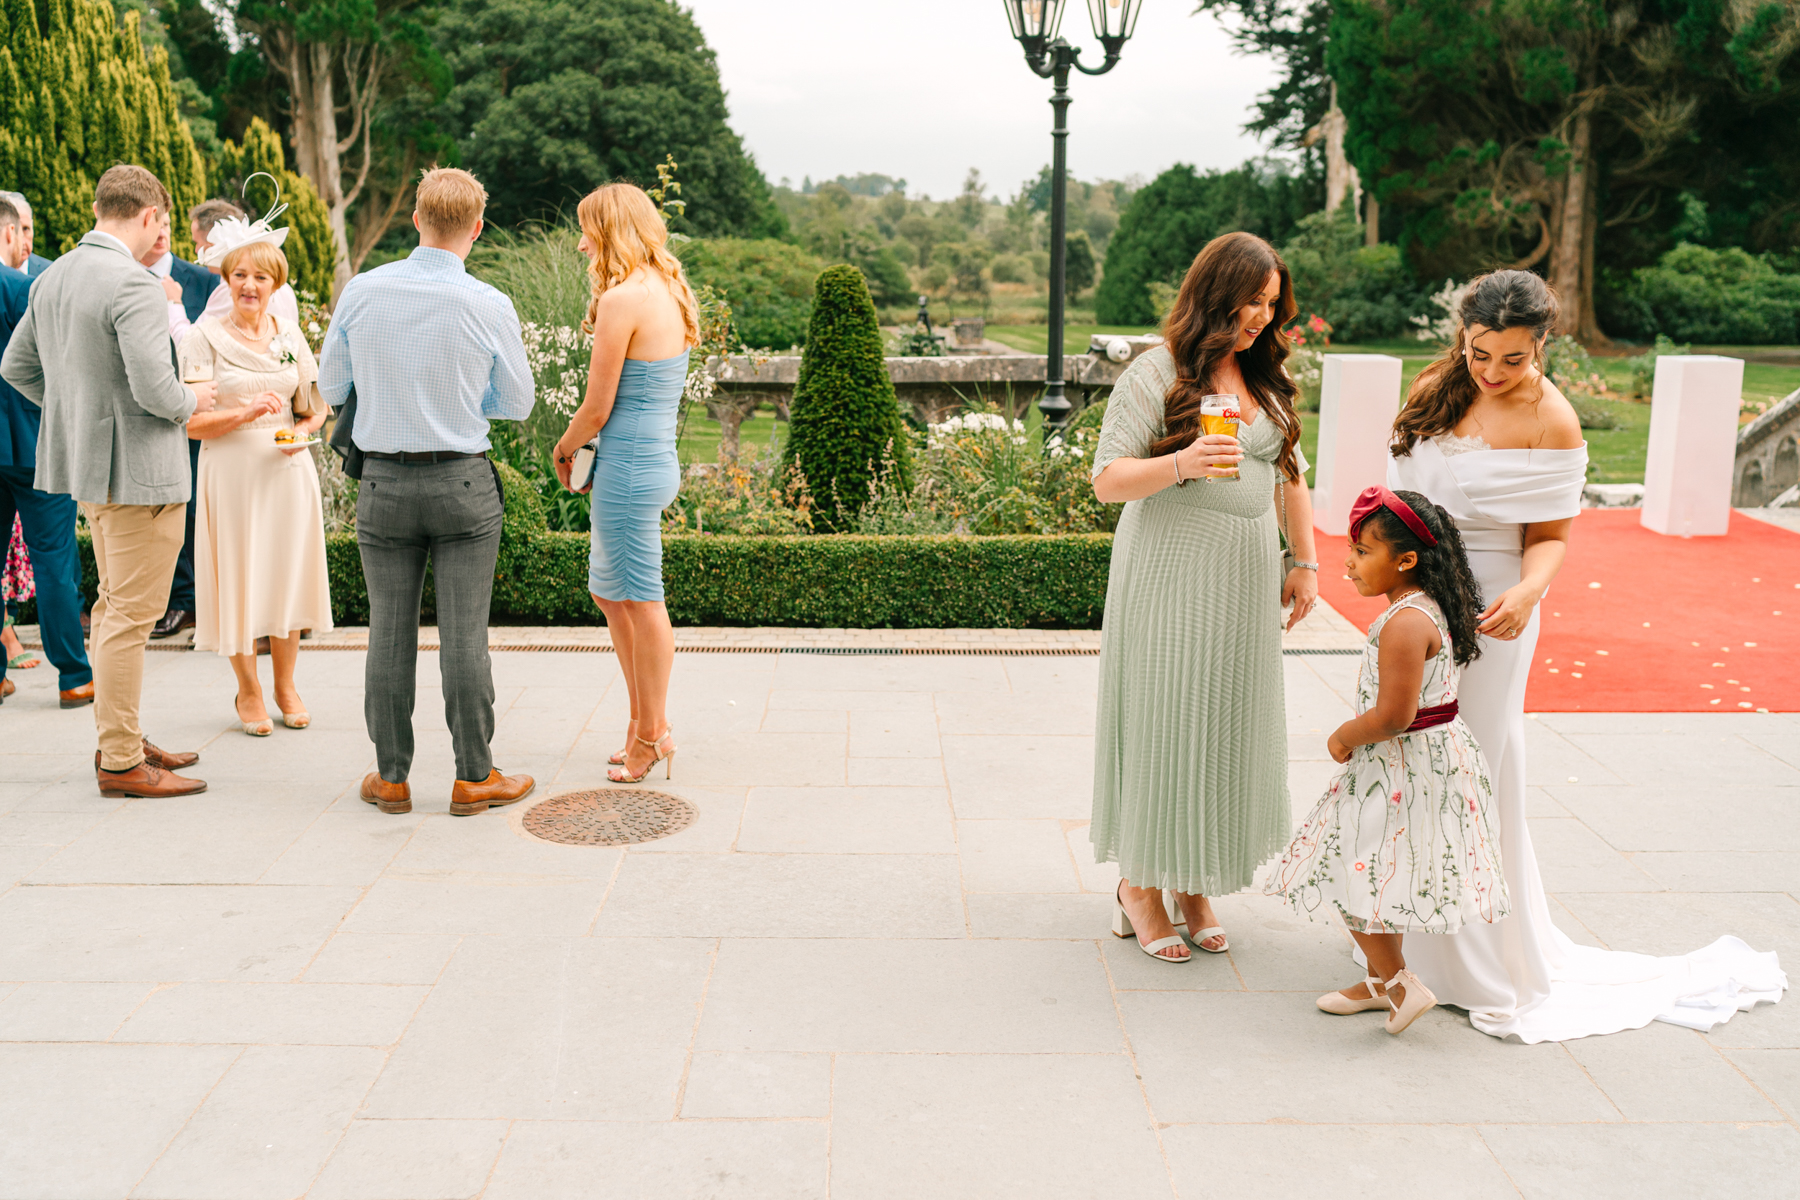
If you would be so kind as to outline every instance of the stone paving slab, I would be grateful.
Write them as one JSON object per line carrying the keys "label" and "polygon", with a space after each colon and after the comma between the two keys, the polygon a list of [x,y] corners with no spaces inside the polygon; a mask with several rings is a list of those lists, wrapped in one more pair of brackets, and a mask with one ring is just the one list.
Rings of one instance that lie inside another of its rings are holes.
{"label": "stone paving slab", "polygon": [[[1218,899],[1232,951],[1173,967],[1107,933],[1116,870],[1092,860],[1087,831],[1096,658],[941,652],[915,655],[796,655],[779,646],[677,656],[671,696],[681,750],[666,789],[698,807],[696,823],[668,840],[620,849],[551,845],[523,831],[524,805],[466,820],[446,815],[451,769],[434,653],[421,655],[414,813],[384,817],[355,796],[374,755],[360,723],[362,652],[303,654],[298,678],[315,726],[252,740],[234,730],[230,668],[209,654],[149,655],[146,726],[159,745],[199,748],[209,792],[182,801],[107,801],[92,785],[92,712],[59,710],[49,671],[26,671],[0,715],[0,1182],[0,1198],[763,1198],[1209,1197],[1392,1191],[1389,1162],[1421,1193],[1481,1198],[1785,1196],[1800,1172],[1800,1002],[1762,1006],[1705,1035],[1665,1025],[1557,1046],[1499,1043],[1442,1008],[1394,1040],[1377,1018],[1329,1018],[1312,998],[1355,977],[1342,933],[1252,892]],[[1800,962],[1800,715],[1534,714],[1529,815],[1558,922],[1577,941],[1652,952],[1692,949],[1727,931]],[[627,713],[614,660],[586,649],[496,654],[499,766],[536,772],[542,797],[599,785]],[[1284,659],[1292,807],[1305,812],[1333,772],[1323,737],[1348,714],[1355,658],[1305,653]]]}

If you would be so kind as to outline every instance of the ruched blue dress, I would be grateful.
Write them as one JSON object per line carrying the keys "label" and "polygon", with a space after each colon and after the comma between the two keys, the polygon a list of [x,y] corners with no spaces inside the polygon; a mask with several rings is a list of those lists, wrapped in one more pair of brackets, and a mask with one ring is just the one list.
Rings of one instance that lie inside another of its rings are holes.
{"label": "ruched blue dress", "polygon": [[680,400],[685,384],[689,354],[658,360],[625,359],[613,408],[599,436],[591,500],[592,531],[589,590],[597,598],[614,601],[662,601],[664,597],[660,532],[661,512],[676,498],[680,481],[676,439]]}

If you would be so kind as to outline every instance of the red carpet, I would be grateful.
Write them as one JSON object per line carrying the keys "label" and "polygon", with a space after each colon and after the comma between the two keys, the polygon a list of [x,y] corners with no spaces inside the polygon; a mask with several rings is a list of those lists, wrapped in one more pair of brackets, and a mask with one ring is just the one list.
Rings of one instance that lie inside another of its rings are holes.
{"label": "red carpet", "polygon": [[[1527,711],[1800,711],[1800,535],[1734,512],[1726,537],[1681,539],[1643,529],[1637,509],[1586,509],[1576,521],[1567,562],[1542,605],[1542,631],[1527,691]],[[1363,630],[1387,607],[1383,597],[1361,598],[1341,573],[1344,539],[1317,532],[1323,599]]]}

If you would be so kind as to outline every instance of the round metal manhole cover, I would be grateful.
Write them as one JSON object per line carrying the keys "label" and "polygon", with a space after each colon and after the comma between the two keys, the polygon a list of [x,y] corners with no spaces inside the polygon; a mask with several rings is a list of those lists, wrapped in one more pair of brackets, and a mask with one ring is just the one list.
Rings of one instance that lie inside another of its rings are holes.
{"label": "round metal manhole cover", "polygon": [[543,840],[575,845],[614,846],[642,843],[659,839],[684,830],[695,821],[699,811],[690,802],[661,792],[614,788],[579,791],[551,797],[531,807],[521,819],[526,831]]}

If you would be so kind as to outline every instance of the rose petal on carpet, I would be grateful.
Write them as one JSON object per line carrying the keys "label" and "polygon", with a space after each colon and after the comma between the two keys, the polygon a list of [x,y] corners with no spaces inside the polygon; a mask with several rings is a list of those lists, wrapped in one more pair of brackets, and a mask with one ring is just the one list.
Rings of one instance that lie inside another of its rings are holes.
{"label": "rose petal on carpet", "polygon": [[[1526,710],[1547,712],[1800,711],[1800,534],[1733,512],[1725,537],[1672,538],[1643,528],[1638,509],[1589,509],[1576,518],[1566,563],[1541,606],[1540,638],[1527,689]],[[1315,531],[1321,559],[1320,588],[1324,600],[1363,631],[1387,606],[1384,597],[1361,597],[1342,573],[1345,538]]]}

